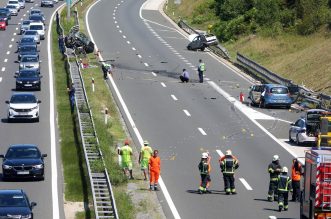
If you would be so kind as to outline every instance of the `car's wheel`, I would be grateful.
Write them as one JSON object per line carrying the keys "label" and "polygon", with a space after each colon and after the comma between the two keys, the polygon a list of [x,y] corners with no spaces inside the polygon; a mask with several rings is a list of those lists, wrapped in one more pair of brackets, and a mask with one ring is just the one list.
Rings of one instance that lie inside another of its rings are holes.
{"label": "car's wheel", "polygon": [[291,105],[287,105],[286,107],[287,109],[291,109]]}
{"label": "car's wheel", "polygon": [[205,46],[204,45],[201,49],[201,51],[204,51],[205,50]]}
{"label": "car's wheel", "polygon": [[191,46],[187,46],[188,51],[189,50],[192,50],[192,47]]}
{"label": "car's wheel", "polygon": [[40,85],[37,90],[40,91],[41,91],[41,85]]}
{"label": "car's wheel", "polygon": [[7,118],[7,122],[10,123],[12,122],[12,119],[8,117]]}
{"label": "car's wheel", "polygon": [[39,122],[39,117],[35,119],[35,122]]}
{"label": "car's wheel", "polygon": [[3,182],[8,181],[8,178],[3,175],[2,177],[2,181],[5,181]]}
{"label": "car's wheel", "polygon": [[289,132],[289,142],[293,142],[293,139],[291,137],[291,132]]}
{"label": "car's wheel", "polygon": [[296,136],[296,143],[299,147],[301,145],[301,141],[300,143],[299,138],[297,134]]}

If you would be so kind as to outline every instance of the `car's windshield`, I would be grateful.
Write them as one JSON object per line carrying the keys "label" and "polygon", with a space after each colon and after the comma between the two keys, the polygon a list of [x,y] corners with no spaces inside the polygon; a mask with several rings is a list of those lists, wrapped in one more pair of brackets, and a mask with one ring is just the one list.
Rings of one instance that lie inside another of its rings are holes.
{"label": "car's windshield", "polygon": [[14,5],[7,5],[6,7],[11,9],[16,8]]}
{"label": "car's windshield", "polygon": [[20,78],[32,77],[36,77],[39,75],[34,71],[23,71],[25,72],[21,72],[19,75]]}
{"label": "car's windshield", "polygon": [[18,1],[9,1],[8,4],[18,4]]}
{"label": "car's windshield", "polygon": [[288,89],[283,87],[274,87],[270,89],[270,92],[274,94],[287,94],[288,93]]}
{"label": "car's windshield", "polygon": [[25,35],[36,35],[39,34],[35,31],[27,31],[26,30]]}
{"label": "car's windshield", "polygon": [[21,24],[25,25],[29,25],[30,23],[30,21],[23,21],[23,23]]}
{"label": "car's windshield", "polygon": [[35,147],[32,147],[28,148],[12,148],[8,149],[8,150],[5,156],[7,160],[8,159],[26,159],[31,158],[35,159],[36,158],[40,158],[40,152]]}
{"label": "car's windshield", "polygon": [[27,201],[22,194],[0,194],[0,207],[27,207],[28,205]]}
{"label": "car's windshield", "polygon": [[43,30],[43,29],[42,25],[30,25],[30,30]]}
{"label": "car's windshield", "polygon": [[21,60],[21,62],[38,62],[38,57],[30,56],[23,56]]}
{"label": "car's windshield", "polygon": [[11,98],[10,103],[16,104],[21,103],[37,103],[36,97],[32,95],[27,95],[22,94],[18,95],[13,95]]}
{"label": "car's windshield", "polygon": [[36,47],[34,46],[23,46],[20,48],[20,52],[36,52]]}

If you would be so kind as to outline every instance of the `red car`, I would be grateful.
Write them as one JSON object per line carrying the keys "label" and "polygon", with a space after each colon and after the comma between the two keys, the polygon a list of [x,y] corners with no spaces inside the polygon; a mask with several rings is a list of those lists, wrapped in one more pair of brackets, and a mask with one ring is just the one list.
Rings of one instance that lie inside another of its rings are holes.
{"label": "red car", "polygon": [[2,30],[6,30],[6,21],[4,19],[0,19],[0,29]]}

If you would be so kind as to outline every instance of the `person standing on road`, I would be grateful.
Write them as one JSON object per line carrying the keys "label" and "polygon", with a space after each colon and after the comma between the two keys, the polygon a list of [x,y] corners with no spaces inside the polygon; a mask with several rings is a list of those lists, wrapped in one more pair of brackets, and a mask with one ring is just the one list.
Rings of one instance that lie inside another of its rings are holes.
{"label": "person standing on road", "polygon": [[184,68],[181,76],[180,74],[180,79],[182,83],[186,82],[187,84],[189,81],[189,74],[187,70],[185,69]]}
{"label": "person standing on road", "polygon": [[146,170],[148,169],[149,161],[150,157],[152,156],[153,152],[152,148],[150,147],[148,141],[144,141],[143,146],[141,149],[139,156],[139,163],[143,172],[144,176],[144,179],[146,182],[147,178],[147,172]]}
{"label": "person standing on road", "polygon": [[150,180],[150,190],[158,191],[158,181],[160,173],[161,164],[160,157],[158,157],[158,150],[154,150],[153,154],[154,155],[150,157],[149,162]]}
{"label": "person standing on road", "polygon": [[121,155],[121,165],[123,169],[124,174],[127,175],[128,170],[129,172],[129,179],[134,179],[133,175],[132,174],[132,156],[133,154],[132,149],[129,145],[129,140],[125,140],[124,144],[125,145],[120,148],[118,148],[118,154]]}
{"label": "person standing on road", "polygon": [[210,182],[210,170],[211,170],[209,161],[208,160],[208,153],[202,153],[201,161],[200,162],[198,166],[198,168],[200,172],[201,180],[199,190],[198,190],[200,195],[201,194],[209,192],[209,190],[207,190],[209,182]]}
{"label": "person standing on road", "polygon": [[293,202],[300,201],[300,183],[302,172],[302,166],[299,162],[297,158],[295,158],[293,159],[292,170],[292,187],[293,191],[292,196],[292,200]]}
{"label": "person standing on road", "polygon": [[202,83],[203,83],[203,76],[205,69],[205,62],[204,64],[200,58],[199,60],[198,70],[199,82]]}
{"label": "person standing on road", "polygon": [[235,180],[234,175],[236,168],[237,170],[239,166],[239,162],[238,160],[234,155],[233,157],[232,152],[231,150],[227,150],[225,156],[221,157],[220,160],[220,167],[223,174],[224,183],[225,189],[224,189],[227,195],[231,194],[236,194],[235,183],[234,184]]}
{"label": "person standing on road", "polygon": [[288,170],[287,167],[283,167],[280,174],[277,179],[278,187],[277,185],[278,195],[278,202],[279,212],[281,212],[284,207],[284,211],[287,211],[288,209],[288,195],[289,191],[292,192],[292,188],[291,179],[288,175],[287,177]]}
{"label": "person standing on road", "polygon": [[276,201],[278,200],[277,187],[277,180],[282,168],[280,164],[279,163],[279,157],[278,155],[274,155],[273,158],[272,163],[270,163],[268,167],[268,171],[270,175],[269,187],[268,194],[268,201],[272,202],[273,198],[272,196],[274,196],[274,200]]}

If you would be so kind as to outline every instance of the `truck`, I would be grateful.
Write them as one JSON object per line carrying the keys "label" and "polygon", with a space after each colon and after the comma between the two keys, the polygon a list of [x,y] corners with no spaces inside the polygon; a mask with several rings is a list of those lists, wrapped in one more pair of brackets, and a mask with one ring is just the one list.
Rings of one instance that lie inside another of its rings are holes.
{"label": "truck", "polygon": [[190,42],[187,46],[187,49],[190,50],[199,50],[204,51],[205,48],[210,46],[213,45],[217,45],[218,43],[218,41],[215,35],[211,34],[204,34],[201,33],[197,34],[191,34],[189,37]]}
{"label": "truck", "polygon": [[300,219],[331,219],[331,151],[324,149],[313,149],[305,152],[305,158],[304,173],[303,188],[301,193],[300,210]]}
{"label": "truck", "polygon": [[318,133],[317,142],[317,146],[320,147],[330,147],[331,145],[331,112],[328,112],[324,113],[324,116],[320,117],[320,132]]}

